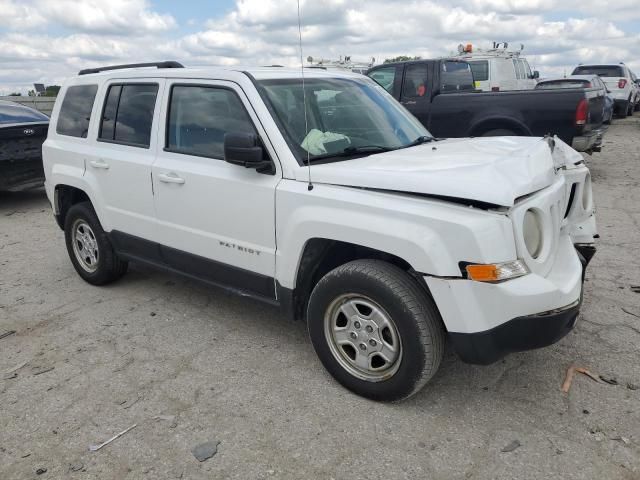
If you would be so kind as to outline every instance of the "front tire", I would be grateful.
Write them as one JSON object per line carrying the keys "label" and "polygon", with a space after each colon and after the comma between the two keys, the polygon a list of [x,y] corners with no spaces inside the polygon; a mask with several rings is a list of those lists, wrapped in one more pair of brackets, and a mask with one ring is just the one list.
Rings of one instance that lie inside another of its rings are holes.
{"label": "front tire", "polygon": [[82,202],[72,206],[66,214],[64,228],[66,245],[69,256],[76,271],[84,280],[93,285],[103,285],[115,281],[125,274],[129,264],[118,257],[101,225],[93,208],[89,202]]}
{"label": "front tire", "polygon": [[338,267],[324,276],[313,289],[308,307],[308,330],[314,348],[324,366],[338,382],[356,394],[375,400],[394,401],[405,399],[419,391],[436,373],[443,357],[445,334],[441,318],[432,298],[407,272],[389,263],[377,260],[357,260]]}

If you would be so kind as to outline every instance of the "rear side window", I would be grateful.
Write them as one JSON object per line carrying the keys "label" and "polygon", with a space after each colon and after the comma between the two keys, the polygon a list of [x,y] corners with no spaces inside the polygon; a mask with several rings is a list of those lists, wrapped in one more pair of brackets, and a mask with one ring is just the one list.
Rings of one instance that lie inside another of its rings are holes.
{"label": "rear side window", "polygon": [[127,145],[149,148],[151,131],[158,89],[158,84],[119,84],[110,86],[106,97],[101,120],[99,139]]}
{"label": "rear side window", "polygon": [[488,61],[470,61],[469,63],[473,76],[474,81],[489,81],[489,65]]}
{"label": "rear side window", "polygon": [[189,85],[174,85],[171,91],[167,130],[166,149],[174,152],[220,159],[224,159],[224,137],[226,133],[257,133],[240,99],[234,91],[224,88]]}
{"label": "rear side window", "polygon": [[614,66],[580,66],[574,69],[572,75],[597,75],[603,77],[624,77],[624,71],[622,67],[613,65]]}
{"label": "rear side window", "polygon": [[441,81],[441,90],[443,93],[448,92],[465,91],[474,90],[474,78],[469,64],[465,62],[444,61],[442,64]]}
{"label": "rear side window", "polygon": [[87,137],[91,113],[97,91],[97,85],[79,85],[70,87],[66,91],[59,115],[56,127],[56,132],[61,135],[83,138]]}
{"label": "rear side window", "polygon": [[415,98],[424,97],[427,92],[427,84],[428,66],[425,62],[421,64],[410,64],[406,67],[404,80],[402,90],[402,96],[405,98]]}
{"label": "rear side window", "polygon": [[369,74],[370,77],[384,88],[390,93],[393,93],[394,81],[395,81],[396,67],[386,67],[377,69]]}

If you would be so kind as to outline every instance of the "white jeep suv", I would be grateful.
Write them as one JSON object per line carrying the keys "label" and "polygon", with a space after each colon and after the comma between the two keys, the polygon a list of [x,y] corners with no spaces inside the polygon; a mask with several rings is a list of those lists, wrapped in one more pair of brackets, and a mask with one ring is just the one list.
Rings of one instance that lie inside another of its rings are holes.
{"label": "white jeep suv", "polygon": [[398,400],[412,395],[434,375],[440,364],[447,336],[465,362],[491,364],[510,352],[545,346],[557,341],[572,329],[580,308],[584,270],[594,251],[595,226],[590,175],[580,155],[558,139],[524,137],[435,140],[413,116],[371,79],[359,75],[318,70],[296,71],[279,68],[247,69],[187,69],[174,62],[85,70],[65,83],[53,110],[49,134],[43,148],[47,192],[59,226],[64,229],[68,254],[78,274],[90,284],[103,285],[124,275],[129,262],[141,262],[190,276],[282,308],[289,315],[306,321],[314,348],[326,368],[340,383],[358,394],[378,400]]}

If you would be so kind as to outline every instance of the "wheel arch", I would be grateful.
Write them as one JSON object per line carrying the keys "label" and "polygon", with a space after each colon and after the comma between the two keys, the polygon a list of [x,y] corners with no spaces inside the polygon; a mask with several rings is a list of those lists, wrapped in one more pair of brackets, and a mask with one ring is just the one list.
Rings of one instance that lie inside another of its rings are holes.
{"label": "wheel arch", "polygon": [[306,307],[313,289],[320,279],[330,271],[340,266],[355,260],[372,259],[381,260],[394,265],[405,271],[414,278],[417,284],[429,294],[428,288],[422,277],[412,266],[408,261],[394,254],[352,242],[320,237],[315,237],[308,240],[303,247],[297,267],[292,290],[279,287],[289,315],[298,320],[306,320]]}
{"label": "wheel arch", "polygon": [[519,135],[526,136],[531,136],[532,134],[531,130],[522,122],[518,119],[506,117],[491,117],[487,118],[483,118],[472,125],[469,130],[469,136],[481,136],[488,131],[498,129],[503,129],[510,130]]}
{"label": "wheel arch", "polygon": [[56,221],[60,228],[64,230],[64,225],[67,213],[72,206],[80,202],[89,201],[95,209],[95,204],[90,195],[85,189],[79,186],[63,183],[55,185],[54,190],[53,203],[53,207]]}

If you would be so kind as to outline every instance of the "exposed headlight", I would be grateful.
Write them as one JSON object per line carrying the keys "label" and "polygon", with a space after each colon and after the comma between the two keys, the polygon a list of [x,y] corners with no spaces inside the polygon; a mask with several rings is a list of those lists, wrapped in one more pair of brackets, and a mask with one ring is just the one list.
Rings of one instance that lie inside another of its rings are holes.
{"label": "exposed headlight", "polygon": [[516,260],[495,264],[470,264],[465,267],[468,279],[484,282],[498,282],[515,278],[525,275],[530,272],[521,260]]}
{"label": "exposed headlight", "polygon": [[534,259],[538,257],[542,249],[543,239],[540,215],[535,211],[530,209],[525,212],[523,223],[523,235],[526,248],[528,252]]}

